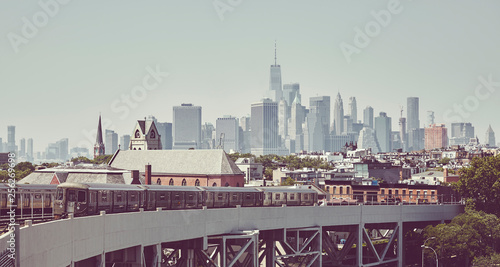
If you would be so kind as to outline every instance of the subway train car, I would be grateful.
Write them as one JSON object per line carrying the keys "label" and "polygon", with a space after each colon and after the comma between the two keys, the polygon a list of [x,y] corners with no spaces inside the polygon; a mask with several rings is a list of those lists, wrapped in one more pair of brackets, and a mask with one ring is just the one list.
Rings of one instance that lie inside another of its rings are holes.
{"label": "subway train car", "polygon": [[14,188],[12,188],[7,184],[0,184],[0,223],[8,222],[12,216],[17,221],[28,219],[48,219],[53,217],[53,203],[55,196],[56,185],[43,185],[21,184],[16,184]]}
{"label": "subway train car", "polygon": [[201,209],[204,205],[208,208],[229,208],[238,206],[245,207],[280,206],[284,204],[292,206],[311,206],[317,203],[317,192],[311,189],[303,189],[291,187],[258,187],[254,188],[228,187],[199,187],[177,186],[140,185],[99,184],[87,183],[63,183],[58,186],[54,203],[55,218],[61,218],[71,214],[78,216],[95,215],[102,211],[109,213],[127,212],[138,211],[141,207],[145,210],[155,210],[159,208],[170,210],[187,209]]}

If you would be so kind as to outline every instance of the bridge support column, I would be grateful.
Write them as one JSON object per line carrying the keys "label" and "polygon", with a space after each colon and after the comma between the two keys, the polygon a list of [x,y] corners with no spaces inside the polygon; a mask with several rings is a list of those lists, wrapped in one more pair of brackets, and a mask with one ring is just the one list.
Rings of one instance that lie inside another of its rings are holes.
{"label": "bridge support column", "polygon": [[399,220],[398,224],[397,251],[398,263],[398,267],[403,267],[404,265],[404,242],[403,237],[404,239],[404,233],[403,222]]}

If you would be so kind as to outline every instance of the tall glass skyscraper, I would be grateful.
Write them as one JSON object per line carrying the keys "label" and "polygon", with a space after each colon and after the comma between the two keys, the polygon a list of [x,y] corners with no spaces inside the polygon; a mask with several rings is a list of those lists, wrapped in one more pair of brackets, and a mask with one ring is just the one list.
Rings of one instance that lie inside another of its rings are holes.
{"label": "tall glass skyscraper", "polygon": [[276,102],[280,101],[283,95],[282,86],[281,70],[280,65],[277,64],[276,49],[276,43],[275,45],[275,60],[274,65],[271,65],[270,70],[270,74],[269,87],[268,96],[272,101]]}
{"label": "tall glass skyscraper", "polygon": [[278,104],[270,99],[263,99],[262,101],[251,104],[251,153],[255,155],[278,154],[282,154],[278,151],[280,146],[279,134],[278,115]]}
{"label": "tall glass skyscraper", "polygon": [[408,97],[407,100],[407,129],[409,130],[416,129],[420,128],[419,115],[419,98],[417,97]]}
{"label": "tall glass skyscraper", "polygon": [[335,100],[334,107],[334,112],[334,135],[341,135],[344,131],[344,115],[343,102],[340,93],[338,93]]}
{"label": "tall glass skyscraper", "polygon": [[192,148],[199,149],[201,145],[201,130],[202,110],[201,106],[194,106],[191,104],[183,104],[180,106],[173,106],[173,122],[172,126],[173,138],[173,149],[187,149]]}
{"label": "tall glass skyscraper", "polygon": [[372,129],[373,129],[373,125],[374,111],[372,107],[370,106],[368,106],[364,109],[363,114],[363,124],[368,127]]}

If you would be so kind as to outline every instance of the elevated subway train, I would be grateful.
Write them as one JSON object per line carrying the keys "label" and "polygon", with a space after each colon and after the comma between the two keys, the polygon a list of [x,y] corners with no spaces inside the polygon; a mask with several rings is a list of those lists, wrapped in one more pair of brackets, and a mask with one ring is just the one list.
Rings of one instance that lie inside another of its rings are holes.
{"label": "elevated subway train", "polygon": [[55,198],[56,185],[43,185],[21,184],[16,184],[13,188],[7,184],[0,184],[0,224],[14,220],[17,222],[27,219],[37,220],[50,219],[53,217],[53,202]]}
{"label": "elevated subway train", "polygon": [[253,188],[233,187],[202,187],[147,185],[99,184],[93,183],[64,183],[58,185],[54,202],[54,215],[56,219],[64,217],[70,214],[77,216],[95,215],[103,211],[110,213],[128,212],[137,211],[141,208],[145,210],[155,210],[159,208],[168,210],[187,209],[201,209],[204,205],[208,208],[249,207],[274,206],[281,206],[285,204],[291,206],[311,206],[318,202],[318,195],[316,191],[308,188],[286,187],[257,187]]}

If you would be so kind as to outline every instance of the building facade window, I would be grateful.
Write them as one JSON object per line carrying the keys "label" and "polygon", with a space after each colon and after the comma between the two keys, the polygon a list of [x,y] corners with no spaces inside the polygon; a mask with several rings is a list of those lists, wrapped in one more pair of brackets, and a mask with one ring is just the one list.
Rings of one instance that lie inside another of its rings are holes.
{"label": "building facade window", "polygon": [[186,186],[187,184],[187,183],[186,179],[183,179],[182,182],[182,186]]}
{"label": "building facade window", "polygon": [[159,185],[161,185],[161,180],[162,179],[158,178],[156,183]]}
{"label": "building facade window", "polygon": [[229,187],[229,183],[227,181],[225,184],[225,187]]}
{"label": "building facade window", "polygon": [[195,184],[195,186],[200,186],[200,182],[199,179],[196,179]]}
{"label": "building facade window", "polygon": [[212,187],[217,187],[217,184],[214,182],[212,185]]}
{"label": "building facade window", "polygon": [[169,181],[169,185],[172,186],[174,185],[174,180],[171,178]]}

